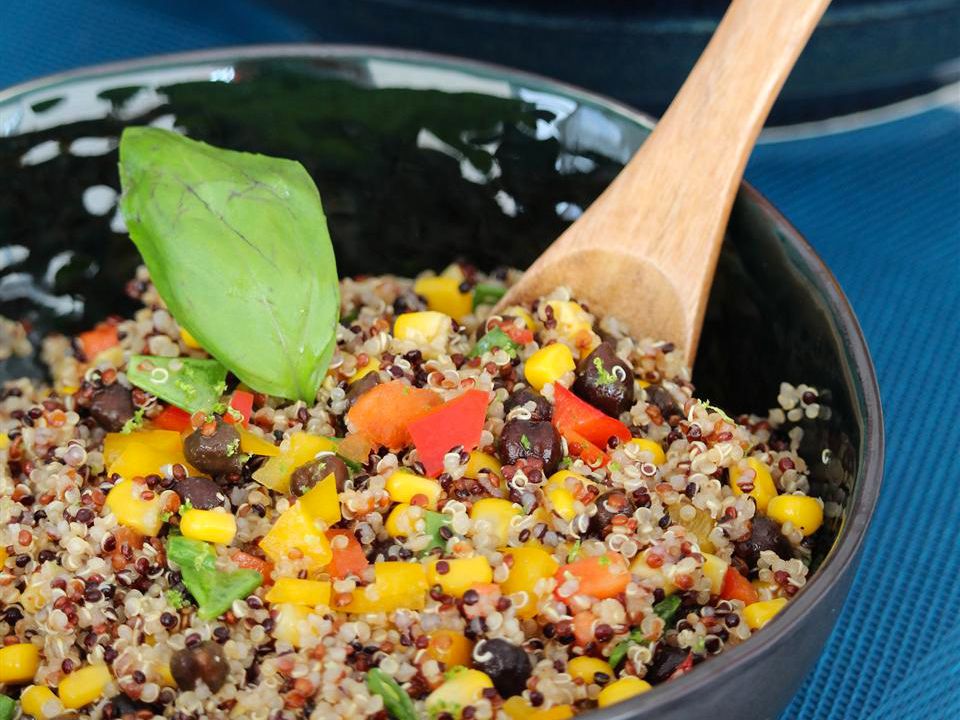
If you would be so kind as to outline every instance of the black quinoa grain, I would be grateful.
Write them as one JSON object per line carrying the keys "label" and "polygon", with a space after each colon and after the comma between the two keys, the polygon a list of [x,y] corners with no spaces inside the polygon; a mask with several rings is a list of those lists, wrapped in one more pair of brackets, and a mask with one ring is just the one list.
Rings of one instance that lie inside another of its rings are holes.
{"label": "black quinoa grain", "polygon": [[672,522],[669,514],[664,514],[658,522],[659,527],[664,530],[668,528]]}
{"label": "black quinoa grain", "polygon": [[160,622],[162,626],[168,629],[171,629],[177,625],[178,623],[177,617],[173,614],[169,612],[163,612],[160,617]]}

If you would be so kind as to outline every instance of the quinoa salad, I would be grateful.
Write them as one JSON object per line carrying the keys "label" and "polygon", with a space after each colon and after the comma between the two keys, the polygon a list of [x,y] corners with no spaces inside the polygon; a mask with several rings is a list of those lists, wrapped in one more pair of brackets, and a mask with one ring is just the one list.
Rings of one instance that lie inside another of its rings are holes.
{"label": "quinoa salad", "polygon": [[[668,341],[629,337],[615,318],[597,317],[563,287],[529,305],[493,309],[520,272],[503,268],[487,274],[463,262],[411,279],[385,275],[331,280],[332,320],[298,317],[296,328],[323,321],[328,333],[293,346],[306,369],[287,385],[265,378],[254,307],[236,343],[194,314],[170,281],[170,257],[147,245],[148,213],[131,201],[123,213],[145,260],[126,292],[144,306],[131,317],[110,317],[76,336],[49,335],[37,349],[49,369],[49,381],[7,380],[0,394],[0,718],[375,718],[379,720],[558,720],[644,694],[760,632],[807,582],[814,536],[824,523],[824,503],[811,493],[798,422],[821,413],[817,389],[784,383],[768,416],[735,416],[696,396],[680,352]],[[0,357],[32,352],[23,323],[1,319]],[[125,197],[136,199],[135,149],[120,145]],[[171,141],[239,163],[274,159],[220,150],[175,136]],[[256,230],[236,221],[230,231],[246,243]],[[258,166],[257,187],[270,185],[272,175]],[[165,241],[182,233],[185,222],[161,233]],[[302,296],[326,307],[311,285]],[[151,134],[151,150],[169,138]],[[277,378],[297,364],[283,360]]]}

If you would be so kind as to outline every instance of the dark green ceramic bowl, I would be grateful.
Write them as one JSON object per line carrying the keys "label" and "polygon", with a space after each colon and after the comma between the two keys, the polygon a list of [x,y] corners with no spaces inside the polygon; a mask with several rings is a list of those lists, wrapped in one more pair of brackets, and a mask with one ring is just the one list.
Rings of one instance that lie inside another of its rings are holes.
{"label": "dark green ceramic bowl", "polygon": [[[125,125],[147,123],[184,129],[191,136],[224,146],[302,160],[317,182],[329,217],[341,274],[413,273],[464,257],[486,268],[504,264],[526,266],[609,182],[648,134],[650,119],[622,105],[549,80],[454,59],[366,48],[298,46],[231,50],[158,58],[84,70],[0,92],[0,314],[29,320],[36,336],[53,329],[77,331],[104,317],[132,310],[123,288],[139,261],[136,251],[116,222],[117,138]],[[596,719],[717,717],[746,718],[773,717],[784,707],[819,654],[848,591],[881,481],[883,445],[881,412],[873,368],[856,319],[830,272],[798,233],[753,189],[744,185],[734,207],[711,298],[694,378],[702,394],[732,412],[763,411],[774,404],[780,380],[818,386],[830,419],[809,425],[803,450],[812,467],[818,493],[843,505],[843,518],[821,531],[816,574],[791,604],[754,639],[637,699],[591,714]],[[0,364],[0,377],[43,373],[37,361]]]}

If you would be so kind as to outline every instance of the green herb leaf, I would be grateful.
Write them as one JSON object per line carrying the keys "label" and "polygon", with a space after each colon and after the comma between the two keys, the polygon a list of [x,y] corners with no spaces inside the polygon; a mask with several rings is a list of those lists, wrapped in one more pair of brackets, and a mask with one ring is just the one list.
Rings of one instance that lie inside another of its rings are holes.
{"label": "green herb leaf", "polygon": [[354,473],[358,473],[362,472],[363,468],[362,464],[353,460],[338,454],[337,453],[337,457],[343,461],[348,468],[350,470]]}
{"label": "green herb leaf", "polygon": [[263,583],[263,577],[259,572],[249,569],[243,569],[230,572],[219,571],[216,567],[216,554],[211,544],[177,535],[169,538],[167,544],[167,556],[179,566],[184,585],[199,605],[198,618],[205,620],[214,619],[227,611],[235,600],[245,598]]}
{"label": "green herb leaf", "polygon": [[469,354],[469,357],[478,357],[496,348],[502,349],[512,358],[516,357],[520,346],[516,343],[500,328],[496,327],[488,331],[476,344]]}
{"label": "green herb leaf", "polygon": [[371,668],[367,673],[367,685],[371,692],[382,697],[387,711],[395,720],[417,720],[417,715],[410,697],[394,679],[378,668]]}
{"label": "green herb leaf", "polygon": [[727,423],[735,424],[735,421],[730,417],[720,408],[712,404],[711,404],[709,400],[705,400],[700,403],[707,411],[713,411],[721,415],[721,416]]}
{"label": "green herb leaf", "polygon": [[634,629],[627,638],[623,640],[615,646],[608,659],[609,663],[614,669],[623,661],[626,656],[630,646],[635,644],[646,645],[648,641],[643,636],[639,629]]}
{"label": "green herb leaf", "polygon": [[663,620],[668,628],[672,625],[676,614],[681,604],[680,596],[672,595],[667,597],[653,606],[654,613]]}
{"label": "green herb leaf", "polygon": [[506,288],[499,285],[484,283],[479,283],[474,287],[473,302],[473,310],[482,305],[494,305],[506,294]]}
{"label": "green herb leaf", "polygon": [[165,595],[168,602],[173,608],[178,610],[181,609],[189,604],[187,600],[179,590],[171,589],[166,591]]}
{"label": "green herb leaf", "polygon": [[129,434],[138,429],[144,424],[144,414],[146,410],[144,406],[135,411],[135,415],[125,422],[120,432],[123,434]]}
{"label": "green herb leaf", "polygon": [[151,274],[152,280],[176,319],[210,353],[253,390],[292,399],[314,400],[333,353],[339,306],[339,287],[333,251],[318,191],[303,166],[294,161],[219,149],[158,128],[132,127],[124,130],[120,144],[121,208],[127,227]]}
{"label": "green herb leaf", "polygon": [[5,695],[0,695],[0,720],[13,720],[16,713],[16,702],[11,698]]}
{"label": "green herb leaf", "polygon": [[520,443],[523,448],[528,451],[531,450],[532,446],[531,442],[528,437],[524,434],[522,434],[520,439]]}
{"label": "green herb leaf", "polygon": [[573,546],[567,556],[567,562],[570,563],[574,562],[577,558],[579,554],[581,546],[581,541],[582,540],[578,539]]}
{"label": "green herb leaf", "polygon": [[226,370],[217,360],[186,358],[172,358],[156,356],[133,355],[128,363],[127,376],[132,384],[188,412],[209,411],[218,403],[225,389]]}
{"label": "green herb leaf", "polygon": [[597,383],[602,386],[610,385],[617,382],[617,378],[604,367],[602,359],[596,356],[593,360],[593,364],[596,369],[598,374]]}

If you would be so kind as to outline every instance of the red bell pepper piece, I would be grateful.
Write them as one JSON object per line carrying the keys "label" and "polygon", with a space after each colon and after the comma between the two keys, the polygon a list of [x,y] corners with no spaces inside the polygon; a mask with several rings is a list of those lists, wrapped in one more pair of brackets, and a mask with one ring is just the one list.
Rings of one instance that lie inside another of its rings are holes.
{"label": "red bell pepper piece", "polygon": [[152,421],[154,426],[161,429],[182,432],[191,427],[191,415],[185,411],[172,405],[167,405]]}
{"label": "red bell pepper piece", "polygon": [[615,437],[621,442],[627,442],[632,438],[628,427],[620,421],[610,417],[581,399],[560,384],[554,384],[554,402],[553,423],[559,432],[570,440],[568,433],[574,432],[601,449],[606,448],[611,437]]}
{"label": "red bell pepper piece", "polygon": [[428,413],[408,424],[407,428],[413,440],[426,471],[427,475],[434,477],[443,472],[443,456],[456,446],[461,446],[467,452],[474,450],[479,444],[489,399],[487,391],[471,390],[458,397],[432,410]]}
{"label": "red bell pepper piece", "polygon": [[[326,536],[331,543],[332,559],[325,569],[334,579],[341,579],[350,575],[359,576],[369,564],[362,547],[352,531],[344,529],[331,529],[326,532]],[[345,537],[347,541],[346,547],[338,547],[339,543],[334,543],[334,538],[339,536]]]}
{"label": "red bell pepper piece", "polygon": [[[242,417],[242,426],[247,427],[252,413],[252,408],[254,399],[254,395],[248,391],[236,390],[232,395],[229,407],[238,412]],[[225,422],[234,423],[237,419],[233,413],[228,412],[224,417]]]}
{"label": "red bell pepper piece", "polygon": [[78,335],[78,342],[87,360],[92,362],[101,352],[117,345],[119,341],[116,324],[109,321],[98,323],[92,330],[83,332]]}
{"label": "red bell pepper piece", "polygon": [[503,320],[493,324],[501,328],[510,338],[514,342],[522,346],[534,341],[534,335],[532,331],[527,328],[519,328],[516,324],[509,320]]}
{"label": "red bell pepper piece", "polygon": [[576,457],[580,458],[591,467],[594,468],[605,466],[609,460],[608,456],[602,450],[574,430],[568,430],[562,433],[567,441],[567,448],[570,455]]}
{"label": "red bell pepper piece", "polygon": [[242,551],[238,551],[231,556],[231,559],[238,568],[255,570],[260,573],[263,578],[265,584],[272,584],[271,574],[274,566],[268,561],[251,554]]}
{"label": "red bell pepper piece", "polygon": [[759,596],[756,590],[747,578],[742,575],[733,567],[729,567],[725,574],[721,590],[720,597],[728,600],[732,599],[741,600],[746,606],[759,601]]}

